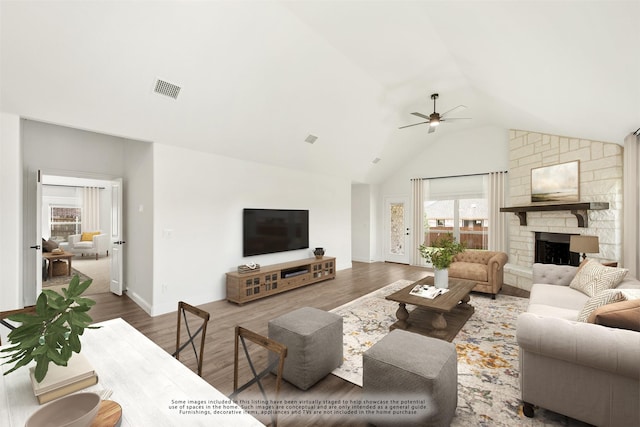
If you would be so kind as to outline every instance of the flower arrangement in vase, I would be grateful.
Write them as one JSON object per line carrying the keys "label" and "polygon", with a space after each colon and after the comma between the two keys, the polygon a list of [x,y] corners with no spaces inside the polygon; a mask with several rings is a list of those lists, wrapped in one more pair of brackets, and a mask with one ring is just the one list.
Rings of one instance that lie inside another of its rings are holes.
{"label": "flower arrangement in vase", "polygon": [[430,246],[420,245],[419,250],[422,256],[425,260],[433,265],[435,272],[435,286],[444,288],[448,287],[448,269],[453,261],[454,256],[464,251],[466,247],[463,243],[458,243],[451,233],[439,237],[434,240]]}

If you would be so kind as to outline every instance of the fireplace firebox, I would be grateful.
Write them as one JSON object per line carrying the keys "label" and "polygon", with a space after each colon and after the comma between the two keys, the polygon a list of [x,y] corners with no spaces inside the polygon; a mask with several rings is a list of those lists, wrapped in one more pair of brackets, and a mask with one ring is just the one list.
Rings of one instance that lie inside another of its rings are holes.
{"label": "fireplace firebox", "polygon": [[578,266],[580,262],[580,254],[569,251],[570,239],[571,234],[559,233],[535,232],[535,247],[534,258],[536,263],[541,263]]}

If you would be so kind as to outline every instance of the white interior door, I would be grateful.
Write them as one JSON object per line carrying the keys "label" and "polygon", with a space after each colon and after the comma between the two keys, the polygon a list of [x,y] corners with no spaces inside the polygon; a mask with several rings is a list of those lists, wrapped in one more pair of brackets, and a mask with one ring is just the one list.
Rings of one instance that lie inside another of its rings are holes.
{"label": "white interior door", "polygon": [[407,264],[410,264],[410,255],[411,235],[409,226],[408,215],[409,206],[407,197],[385,198],[384,232],[385,234],[385,261]]}
{"label": "white interior door", "polygon": [[112,199],[111,208],[111,244],[110,287],[111,292],[117,295],[122,295],[124,287],[123,280],[123,252],[124,246],[122,216],[122,203],[123,195],[122,178],[114,180],[111,184],[112,190],[111,195]]}

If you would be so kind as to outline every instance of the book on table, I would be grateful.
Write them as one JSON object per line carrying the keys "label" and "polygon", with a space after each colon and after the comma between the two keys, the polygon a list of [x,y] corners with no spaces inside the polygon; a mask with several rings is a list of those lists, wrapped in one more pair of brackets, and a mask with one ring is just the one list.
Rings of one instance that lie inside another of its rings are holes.
{"label": "book on table", "polygon": [[93,385],[98,382],[98,376],[91,364],[83,354],[75,353],[69,360],[66,366],[60,366],[50,362],[47,374],[40,384],[35,379],[34,373],[35,367],[30,368],[30,376],[34,394],[38,399],[39,403],[42,404],[47,402]]}
{"label": "book on table", "polygon": [[435,286],[421,285],[416,285],[410,292],[410,294],[421,297],[430,299],[434,299],[438,296],[443,294],[449,291],[449,289],[437,288]]}

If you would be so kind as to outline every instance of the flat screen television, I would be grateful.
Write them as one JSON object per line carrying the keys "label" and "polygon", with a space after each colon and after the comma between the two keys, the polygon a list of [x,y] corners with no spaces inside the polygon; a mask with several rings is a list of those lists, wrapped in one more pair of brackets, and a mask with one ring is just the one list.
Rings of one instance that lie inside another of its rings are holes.
{"label": "flat screen television", "polygon": [[309,210],[277,209],[254,209],[244,208],[243,213],[243,257],[309,248]]}

